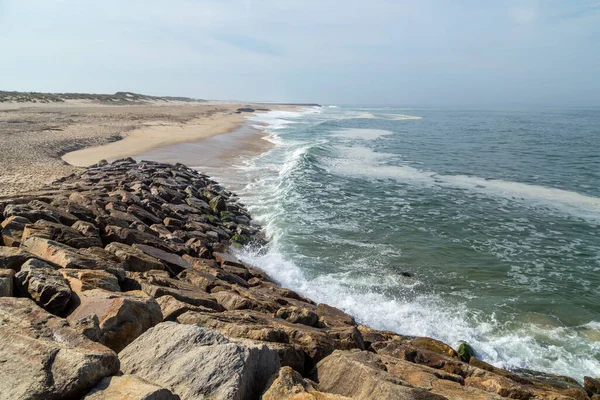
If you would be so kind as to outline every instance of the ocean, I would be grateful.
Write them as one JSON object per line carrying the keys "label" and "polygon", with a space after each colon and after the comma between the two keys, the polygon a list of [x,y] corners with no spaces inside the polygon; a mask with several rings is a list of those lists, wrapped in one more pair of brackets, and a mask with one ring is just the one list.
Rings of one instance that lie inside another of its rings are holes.
{"label": "ocean", "polygon": [[600,110],[539,110],[535,111],[414,109],[383,107],[360,108],[327,106],[294,112],[272,111],[248,118],[250,123],[263,131],[273,146],[262,154],[243,155],[235,159],[231,168],[207,171],[222,184],[236,190],[270,240],[267,251],[243,250],[239,256],[260,267],[282,284],[316,301],[331,304],[355,316],[359,323],[408,335],[430,336],[457,347],[461,340],[470,343],[481,359],[503,368],[526,368],[571,376],[581,381],[583,375],[600,376]]}

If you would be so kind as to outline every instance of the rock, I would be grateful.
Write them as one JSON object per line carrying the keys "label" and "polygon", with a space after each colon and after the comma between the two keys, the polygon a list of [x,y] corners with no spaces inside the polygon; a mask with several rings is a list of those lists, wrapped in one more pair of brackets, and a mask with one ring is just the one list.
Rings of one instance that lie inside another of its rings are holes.
{"label": "rock", "polygon": [[20,270],[22,265],[30,258],[34,257],[33,255],[19,248],[11,247],[0,246],[0,269],[11,269],[16,272]]}
{"label": "rock", "polygon": [[318,386],[320,391],[332,393],[359,399],[406,399],[441,400],[446,398],[423,389],[412,387],[407,383],[386,371],[386,367],[377,355],[366,351],[341,351],[337,350],[319,362],[315,369],[315,376],[319,384]]}
{"label": "rock", "polygon": [[244,268],[244,264],[235,257],[229,254],[225,253],[217,252],[213,252],[213,256],[218,263],[223,267],[225,265]]}
{"label": "rock", "polygon": [[33,224],[27,224],[24,229],[22,237],[22,241],[26,241],[28,237],[39,237],[49,239],[57,242],[62,243],[74,248],[101,247],[102,243],[99,236],[83,236],[78,230],[68,226],[43,220],[41,220]]}
{"label": "rock", "polygon": [[58,270],[68,282],[72,291],[78,293],[89,290],[98,289],[103,289],[108,291],[117,292],[121,291],[117,277],[105,271],[99,270],[67,269],[62,269]]}
{"label": "rock", "polygon": [[121,376],[115,376],[103,378],[88,394],[84,396],[82,400],[175,400],[180,400],[179,396],[173,394],[171,391],[132,375],[125,375]]}
{"label": "rock", "polygon": [[21,240],[23,231],[26,225],[30,223],[29,219],[19,216],[10,216],[2,222],[1,226],[2,228],[1,234],[2,240],[5,246],[15,247],[19,247]]}
{"label": "rock", "polygon": [[139,244],[134,244],[132,247],[141,251],[147,255],[159,260],[163,262],[169,269],[173,275],[176,275],[182,271],[188,269],[192,269],[192,265],[176,254],[170,253],[160,249],[150,246]]}
{"label": "rock", "polygon": [[161,239],[148,233],[137,230],[111,225],[109,225],[104,228],[106,234],[104,238],[106,244],[113,242],[118,242],[130,245],[141,244],[152,246],[165,251],[172,251],[174,250],[168,243]]}
{"label": "rock", "polygon": [[[78,221],[77,217],[70,213],[57,207],[51,205],[38,200],[34,200],[27,204],[33,209],[42,211],[49,214],[59,222],[59,223],[69,225],[69,226]],[[36,222],[36,219],[32,219],[31,222]],[[44,217],[39,219],[45,219]]]}
{"label": "rock", "polygon": [[466,342],[462,342],[459,346],[458,351],[458,355],[461,360],[462,361],[468,363],[471,358],[476,356],[474,349],[467,343]]}
{"label": "rock", "polygon": [[260,310],[261,308],[260,304],[240,295],[233,291],[220,291],[216,293],[213,293],[213,297],[215,298],[217,302],[227,310],[236,310],[251,309]]}
{"label": "rock", "polygon": [[344,349],[353,348],[364,348],[362,340],[354,336],[356,329],[351,327],[346,330],[323,330],[299,324],[293,324],[281,319],[275,319],[271,315],[251,310],[236,310],[218,313],[186,312],[176,318],[178,322],[184,324],[200,324],[205,327],[217,330],[226,336],[230,337],[263,341],[282,343],[296,346],[305,352],[307,360],[311,363],[315,363],[332,352],[336,347]]}
{"label": "rock", "polygon": [[14,270],[10,269],[0,269],[0,297],[12,297],[14,292],[14,288],[13,281],[15,275]]}
{"label": "rock", "polygon": [[63,244],[48,239],[35,237],[30,237],[22,243],[22,248],[28,251],[37,257],[45,261],[63,268],[90,269],[100,269],[111,273],[121,280],[124,278],[124,271],[121,266],[109,260],[103,258],[95,257],[91,253],[79,252],[72,248]]}
{"label": "rock", "polygon": [[33,301],[23,298],[0,298],[0,374],[1,379],[0,390],[0,398],[13,400],[26,399],[45,399],[52,400],[77,398],[86,393],[103,377],[116,374],[119,370],[119,360],[114,352],[99,344],[91,341],[71,328],[66,320],[53,316],[36,305]]}
{"label": "rock", "polygon": [[59,222],[58,218],[51,212],[44,210],[39,210],[29,205],[25,204],[8,204],[5,208],[3,214],[7,219],[12,216],[17,216],[22,217],[26,219],[30,222],[37,221],[43,219],[53,222]]}
{"label": "rock", "polygon": [[600,394],[600,380],[592,378],[588,376],[584,376],[584,388],[589,391],[593,394]]}
{"label": "rock", "polygon": [[142,251],[122,243],[114,242],[107,245],[105,249],[114,254],[123,261],[123,266],[126,271],[139,272],[144,272],[152,270],[164,270],[165,268],[161,261],[146,254]]}
{"label": "rock", "polygon": [[224,311],[224,308],[216,302],[215,298],[211,295],[201,291],[195,286],[188,283],[170,278],[166,271],[152,271],[143,274],[137,273],[128,275],[138,283],[142,291],[155,298],[167,295],[169,295],[180,301],[196,306],[205,307],[217,311]]}
{"label": "rock", "polygon": [[319,316],[320,320],[322,324],[328,327],[351,326],[355,326],[356,324],[354,318],[348,314],[334,307],[330,306],[326,304],[319,304],[316,311]]}
{"label": "rock", "polygon": [[301,375],[288,366],[284,366],[279,370],[277,374],[273,376],[267,385],[267,389],[263,394],[261,400],[342,400],[351,398],[343,396],[320,392],[315,388],[315,384],[307,379],[303,379]]}
{"label": "rock", "polygon": [[318,314],[311,310],[304,308],[291,306],[280,308],[276,313],[276,317],[284,319],[292,323],[297,323],[310,326],[316,326],[319,320]]}
{"label": "rock", "polygon": [[40,260],[35,259],[31,259],[23,264],[20,271],[15,275],[15,279],[18,290],[32,299],[41,307],[53,314],[60,314],[66,307],[71,297],[71,289],[62,274],[46,263]]}
{"label": "rock", "polygon": [[84,221],[77,221],[72,225],[72,229],[73,228],[80,232],[83,236],[90,237],[95,237],[99,238],[99,229],[93,223]]}
{"label": "rock", "polygon": [[162,312],[164,321],[173,321],[180,315],[188,311],[216,312],[209,308],[198,306],[194,306],[178,300],[172,296],[167,295],[156,298],[156,300],[160,307]]}
{"label": "rock", "polygon": [[184,225],[184,221],[174,218],[168,217],[163,220],[163,224],[168,228],[172,230],[175,230],[182,229]]}
{"label": "rock", "polygon": [[127,208],[127,212],[131,214],[136,217],[144,223],[148,225],[157,224],[162,222],[162,219],[151,213],[139,206],[134,204],[135,205],[131,205]]}
{"label": "rock", "polygon": [[172,322],[165,322],[153,327],[119,353],[122,371],[153,382],[170,389],[174,393],[187,400],[212,398],[219,399],[238,399],[257,398],[263,390],[270,376],[279,369],[279,360],[277,352],[250,342],[232,342],[217,332],[194,325],[182,325]]}
{"label": "rock", "polygon": [[93,289],[80,293],[80,304],[67,318],[69,322],[75,322],[93,315],[98,317],[101,332],[100,343],[118,352],[134,340],[148,329],[162,321],[162,312],[157,302],[152,298],[140,291],[135,291],[115,293],[100,289]]}
{"label": "rock", "polygon": [[220,212],[227,211],[227,204],[222,196],[217,196],[210,200],[209,205],[211,209],[215,214],[219,214]]}

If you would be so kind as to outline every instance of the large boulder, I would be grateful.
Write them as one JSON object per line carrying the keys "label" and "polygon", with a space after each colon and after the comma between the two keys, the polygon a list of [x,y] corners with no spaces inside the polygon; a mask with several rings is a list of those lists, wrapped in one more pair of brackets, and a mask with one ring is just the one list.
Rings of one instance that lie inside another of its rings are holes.
{"label": "large boulder", "polygon": [[166,271],[150,271],[146,273],[128,273],[129,279],[137,284],[142,291],[155,298],[169,295],[180,301],[187,303],[191,305],[209,308],[216,311],[223,311],[224,309],[215,299],[212,295],[202,291],[195,286],[189,283],[170,278]]}
{"label": "large boulder", "polygon": [[23,298],[0,298],[0,388],[0,398],[15,400],[36,399],[43,400],[75,399],[86,393],[103,377],[116,374],[119,370],[119,361],[116,354],[109,349],[88,339],[71,328],[66,320],[54,316],[36,305],[32,300]]}
{"label": "large boulder", "polygon": [[180,400],[180,397],[172,393],[171,391],[137,377],[129,375],[113,376],[104,378],[81,400]]}
{"label": "large boulder", "polygon": [[40,237],[49,239],[57,242],[62,243],[74,248],[101,247],[102,243],[99,236],[85,236],[79,231],[69,226],[64,225],[43,220],[39,220],[34,224],[29,224],[25,226],[21,240],[24,241],[29,237]]}
{"label": "large boulder", "polygon": [[334,394],[319,392],[314,383],[307,379],[302,378],[300,374],[288,366],[280,368],[277,374],[273,376],[267,386],[267,390],[262,395],[261,400],[342,400],[351,398]]}
{"label": "large boulder", "polygon": [[99,322],[100,334],[99,342],[118,352],[134,340],[148,329],[162,321],[162,312],[157,302],[151,297],[140,291],[135,291],[115,293],[100,289],[92,289],[79,294],[80,305],[67,317],[68,321],[73,323],[88,318],[93,315],[97,316]]}
{"label": "large boulder", "polygon": [[380,358],[375,354],[365,351],[341,351],[337,350],[319,362],[315,368],[315,377],[318,382],[319,390],[358,399],[420,400],[441,400],[446,398],[423,389],[413,387],[405,381],[389,373]]}
{"label": "large boulder", "polygon": [[171,390],[176,394],[187,400],[214,398],[215,399],[247,399],[258,398],[271,375],[280,368],[277,352],[251,342],[232,342],[217,332],[203,328],[197,325],[183,325],[172,322],[164,322],[150,329],[120,352],[121,368],[124,373],[131,374],[156,383]]}
{"label": "large boulder", "polygon": [[17,286],[19,292],[31,298],[41,307],[53,314],[59,314],[64,311],[71,298],[71,289],[61,273],[45,262],[37,259],[31,259],[23,264],[20,271],[15,275],[15,279]]}
{"label": "large boulder", "polygon": [[124,271],[122,266],[106,258],[99,257],[90,249],[86,249],[78,251],[71,247],[46,238],[34,237],[30,237],[22,243],[22,248],[28,251],[38,258],[63,268],[88,269],[97,269],[104,270],[117,276],[120,280],[124,280]]}

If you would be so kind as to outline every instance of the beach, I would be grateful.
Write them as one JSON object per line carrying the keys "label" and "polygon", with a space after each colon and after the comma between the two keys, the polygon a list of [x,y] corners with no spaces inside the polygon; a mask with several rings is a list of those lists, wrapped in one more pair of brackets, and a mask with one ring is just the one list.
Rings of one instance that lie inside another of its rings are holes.
{"label": "beach", "polygon": [[[92,165],[103,159],[114,159],[148,153],[155,149],[176,144],[194,142],[231,131],[239,127],[250,113],[235,113],[244,103],[219,102],[154,101],[137,104],[121,104],[117,105],[81,100],[68,100],[54,103],[0,103],[0,145],[3,150],[0,159],[2,170],[0,177],[0,196],[36,189],[56,179],[74,172],[81,167]],[[262,107],[279,107],[287,109],[293,106],[256,105]]]}

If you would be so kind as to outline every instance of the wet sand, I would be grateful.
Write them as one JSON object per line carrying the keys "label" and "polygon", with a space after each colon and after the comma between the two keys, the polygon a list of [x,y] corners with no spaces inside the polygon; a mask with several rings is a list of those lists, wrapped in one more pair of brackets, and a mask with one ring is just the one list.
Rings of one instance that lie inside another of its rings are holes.
{"label": "wet sand", "polygon": [[197,142],[183,143],[160,147],[133,157],[139,161],[144,160],[173,163],[180,163],[207,172],[217,169],[229,168],[244,159],[263,153],[273,147],[272,143],[264,139],[266,133],[253,127],[248,121],[229,133],[214,136]]}

